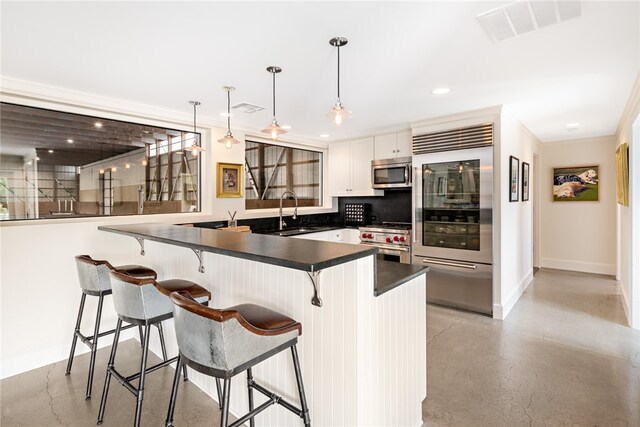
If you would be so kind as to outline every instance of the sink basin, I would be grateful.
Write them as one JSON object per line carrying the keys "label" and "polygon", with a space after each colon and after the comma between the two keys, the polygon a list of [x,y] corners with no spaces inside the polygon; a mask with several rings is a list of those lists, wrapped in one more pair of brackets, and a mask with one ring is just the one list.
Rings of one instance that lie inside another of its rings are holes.
{"label": "sink basin", "polygon": [[286,229],[281,231],[277,231],[269,234],[280,236],[290,236],[303,234],[323,231],[332,229],[334,227],[320,226],[309,226],[307,227],[301,227]]}

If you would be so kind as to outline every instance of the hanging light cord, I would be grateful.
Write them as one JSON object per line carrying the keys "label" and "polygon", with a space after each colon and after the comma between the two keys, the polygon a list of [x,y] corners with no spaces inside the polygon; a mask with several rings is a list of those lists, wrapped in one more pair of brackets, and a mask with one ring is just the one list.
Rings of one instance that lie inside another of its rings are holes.
{"label": "hanging light cord", "polygon": [[272,72],[273,78],[273,117],[275,121],[276,115],[276,103],[275,98],[276,86],[276,82],[275,84],[276,76],[275,78],[276,73],[274,72]]}
{"label": "hanging light cord", "polygon": [[193,135],[195,145],[198,146],[199,141],[198,140],[196,130],[196,108],[197,104],[195,103],[193,104],[194,112],[194,123],[193,127],[194,131],[193,130],[194,137]]}
{"label": "hanging light cord", "polygon": [[340,101],[340,47],[338,43],[337,50],[337,54],[338,58],[337,65],[338,68],[337,73],[338,77],[337,81],[337,85],[338,101]]}
{"label": "hanging light cord", "polygon": [[228,128],[228,132],[230,132],[230,90],[227,90],[228,103],[227,120]]}

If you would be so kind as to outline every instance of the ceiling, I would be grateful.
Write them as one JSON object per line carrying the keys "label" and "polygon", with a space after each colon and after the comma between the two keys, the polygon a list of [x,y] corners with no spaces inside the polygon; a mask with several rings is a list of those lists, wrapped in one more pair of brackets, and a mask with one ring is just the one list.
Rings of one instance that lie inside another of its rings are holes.
{"label": "ceiling", "polygon": [[[2,2],[1,76],[164,108],[189,115],[189,99],[203,102],[197,115],[225,126],[226,95],[221,86],[233,85],[232,104],[246,102],[267,107],[258,113],[235,112],[231,125],[260,129],[268,125],[271,118],[271,75],[264,69],[272,64],[284,68],[277,78],[277,114],[280,125],[292,125],[291,134],[318,140],[321,133],[330,134],[329,141],[372,134],[385,129],[408,127],[409,122],[501,104],[507,108],[542,141],[613,135],[640,69],[640,2],[581,2],[583,16],[496,43],[487,34],[475,16],[509,2],[201,2]],[[341,93],[344,104],[355,116],[337,129],[324,116],[336,100],[336,49],[328,43],[333,36],[345,36],[350,42],[341,49]],[[451,88],[450,94],[436,96],[430,92],[441,85]],[[580,123],[578,130],[566,130],[567,123]]]}

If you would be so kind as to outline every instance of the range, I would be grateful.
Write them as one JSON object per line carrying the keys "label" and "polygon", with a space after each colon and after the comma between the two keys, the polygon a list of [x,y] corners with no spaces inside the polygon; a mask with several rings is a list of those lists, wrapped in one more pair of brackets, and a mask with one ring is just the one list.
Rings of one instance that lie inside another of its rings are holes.
{"label": "range", "polygon": [[379,249],[379,257],[382,259],[407,264],[411,264],[411,224],[398,222],[383,222],[383,224],[359,227],[360,237],[360,243],[365,245],[374,246]]}

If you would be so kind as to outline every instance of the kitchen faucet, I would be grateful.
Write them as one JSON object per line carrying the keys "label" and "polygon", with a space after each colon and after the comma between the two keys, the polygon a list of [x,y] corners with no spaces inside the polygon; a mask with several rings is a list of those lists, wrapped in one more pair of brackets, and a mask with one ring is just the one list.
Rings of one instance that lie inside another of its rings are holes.
{"label": "kitchen faucet", "polygon": [[294,221],[297,217],[298,200],[295,192],[290,190],[288,190],[283,192],[280,198],[279,213],[279,230],[281,231],[286,225],[286,224],[283,220],[282,214],[283,204],[283,199],[286,194],[290,193],[294,197],[295,203],[295,207],[294,212],[292,218]]}

